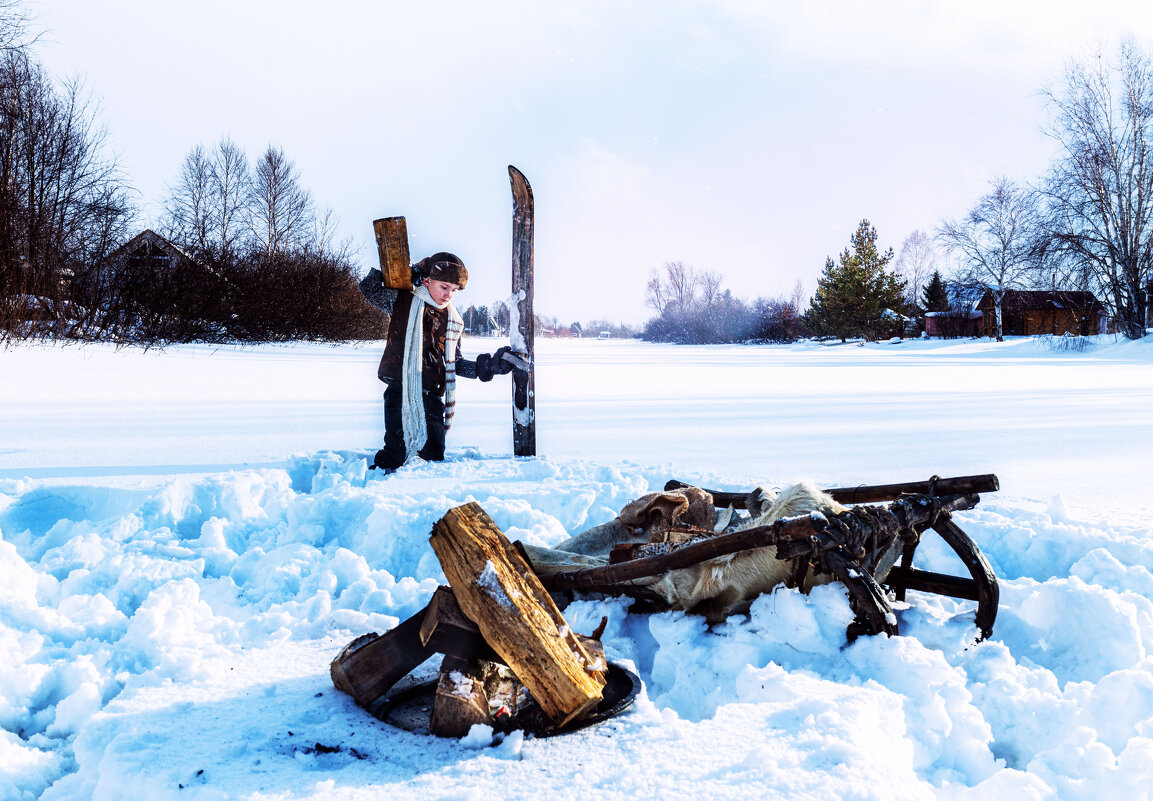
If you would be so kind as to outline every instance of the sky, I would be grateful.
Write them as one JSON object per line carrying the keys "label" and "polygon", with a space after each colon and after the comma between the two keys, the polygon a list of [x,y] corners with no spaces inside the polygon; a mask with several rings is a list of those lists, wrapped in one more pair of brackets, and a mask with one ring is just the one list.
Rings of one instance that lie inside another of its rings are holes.
{"label": "sky", "polygon": [[1065,64],[1128,36],[1153,45],[1153,5],[1143,2],[934,2],[903,0],[879,3],[647,0],[568,3],[494,2],[327,2],[207,0],[158,3],[139,0],[29,0],[42,36],[38,56],[56,74],[82,78],[142,207],[141,226],[157,225],[163,198],[190,149],[230,137],[254,160],[271,144],[283,148],[321,208],[331,208],[357,249],[362,272],[378,263],[371,224],[378,217],[405,215],[413,260],[442,249],[458,253],[470,268],[469,284],[456,305],[486,304],[510,295],[512,204],[506,170],[510,163],[525,173],[535,193],[536,312],[561,321],[641,323],[653,314],[644,301],[648,275],[673,260],[722,275],[733,294],[746,299],[813,293],[826,257],[839,255],[862,218],[876,226],[880,245],[898,250],[907,235],[963,214],[1000,174],[1025,183],[1041,175],[1058,150],[1045,133],[1044,86],[1059,86]]}

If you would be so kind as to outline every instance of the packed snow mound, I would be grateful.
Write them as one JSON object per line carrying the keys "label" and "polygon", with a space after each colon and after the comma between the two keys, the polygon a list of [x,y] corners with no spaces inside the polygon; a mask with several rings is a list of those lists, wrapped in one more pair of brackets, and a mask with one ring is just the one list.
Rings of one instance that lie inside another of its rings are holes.
{"label": "packed snow mound", "polygon": [[[546,547],[611,518],[630,500],[661,487],[670,476],[659,468],[544,459],[474,458],[407,467],[388,477],[368,469],[364,452],[323,451],[292,459],[286,466],[179,478],[144,489],[0,479],[0,680],[0,799],[102,797],[293,797],[415,798],[480,796],[531,797],[573,790],[606,799],[707,792],[730,797],[1039,798],[1142,798],[1153,775],[1153,544],[1149,528],[1078,519],[1067,511],[1006,502],[991,494],[957,518],[983,549],[1001,578],[1001,606],[992,640],[976,644],[972,603],[915,593],[897,610],[902,636],[845,640],[852,613],[840,584],[818,587],[808,596],[781,587],[759,598],[749,611],[710,628],[697,615],[630,613],[628,600],[576,600],[563,610],[574,630],[588,634],[606,615],[605,651],[640,674],[645,688],[633,710],[601,726],[556,739],[509,738],[495,749],[475,749],[394,729],[371,718],[330,685],[328,663],[353,636],[388,629],[420,610],[445,579],[427,540],[433,525],[450,507],[476,500],[511,539]],[[920,567],[959,574],[964,570],[945,544],[929,535],[919,551]],[[748,489],[747,477],[682,476],[724,490]]]}

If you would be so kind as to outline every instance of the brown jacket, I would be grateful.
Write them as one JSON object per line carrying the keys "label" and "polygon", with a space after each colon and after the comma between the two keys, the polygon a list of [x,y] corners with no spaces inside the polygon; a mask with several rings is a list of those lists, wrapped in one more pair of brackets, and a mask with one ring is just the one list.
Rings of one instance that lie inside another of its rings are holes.
{"label": "brown jacket", "polygon": [[[426,304],[417,302],[411,292],[399,289],[392,308],[386,345],[378,367],[378,378],[386,383],[401,382],[403,373],[403,354],[409,317],[414,302],[421,306],[425,315],[423,328],[424,336],[422,355],[422,382],[424,391],[440,396],[445,392],[445,341],[448,317],[447,310],[439,310]],[[476,378],[474,361],[462,359],[459,344],[457,350],[457,375],[468,378]]]}

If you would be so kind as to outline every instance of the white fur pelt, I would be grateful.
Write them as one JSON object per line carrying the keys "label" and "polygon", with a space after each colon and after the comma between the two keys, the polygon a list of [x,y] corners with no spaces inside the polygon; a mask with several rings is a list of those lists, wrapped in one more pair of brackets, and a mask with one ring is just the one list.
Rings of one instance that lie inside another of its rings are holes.
{"label": "white fur pelt", "polygon": [[[752,600],[788,578],[792,562],[777,559],[773,546],[745,551],[706,561],[688,568],[672,571],[645,584],[663,597],[674,608],[704,615],[712,621],[718,621],[730,614],[744,611]],[[760,486],[749,494],[748,505],[750,517],[735,530],[768,525],[779,519],[801,515],[816,511],[827,514],[837,514],[847,509],[806,480],[778,493]],[[831,580],[827,575],[807,580],[804,589]]]}

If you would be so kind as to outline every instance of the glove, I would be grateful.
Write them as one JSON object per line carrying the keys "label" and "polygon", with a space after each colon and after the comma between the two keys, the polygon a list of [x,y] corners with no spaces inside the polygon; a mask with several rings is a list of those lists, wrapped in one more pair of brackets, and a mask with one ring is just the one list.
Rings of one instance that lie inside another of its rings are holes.
{"label": "glove", "polygon": [[478,379],[483,382],[491,381],[494,375],[494,366],[491,355],[482,353],[477,356],[476,361],[476,374]]}
{"label": "glove", "polygon": [[503,346],[496,351],[492,357],[492,369],[495,374],[505,375],[511,372],[514,368],[513,364],[503,358],[505,354],[511,352],[511,347],[507,346]]}

